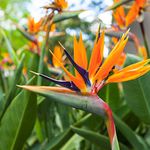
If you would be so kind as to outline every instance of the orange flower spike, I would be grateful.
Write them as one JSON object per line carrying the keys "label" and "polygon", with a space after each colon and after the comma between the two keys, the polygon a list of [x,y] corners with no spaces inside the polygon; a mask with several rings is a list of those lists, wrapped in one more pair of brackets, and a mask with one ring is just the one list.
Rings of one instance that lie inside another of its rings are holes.
{"label": "orange flower spike", "polygon": [[[137,68],[133,67],[133,69],[131,70],[123,69],[117,73],[116,73],[112,75],[107,79],[106,84],[108,83],[117,82],[123,82],[135,79],[143,75],[149,71],[150,71],[150,65],[145,66],[141,65],[141,66]],[[131,64],[130,68],[132,66]]]}
{"label": "orange flower spike", "polygon": [[74,39],[74,61],[80,66],[85,69],[87,69],[87,61],[86,50],[84,44],[82,40],[82,33],[80,33],[79,43],[76,38],[75,36]]}
{"label": "orange flower spike", "polygon": [[98,68],[101,64],[102,62],[103,57],[104,45],[104,41],[105,33],[104,30],[101,34],[100,39],[99,37],[98,41],[95,42],[94,47],[92,51],[92,55],[91,56],[88,70],[90,79],[92,82],[92,79]]}
{"label": "orange flower spike", "polygon": [[107,59],[106,59],[101,67],[94,77],[93,81],[95,82],[97,79],[99,83],[100,82],[108,75],[112,68],[117,62],[118,59],[123,51],[126,44],[128,40],[128,38],[126,38],[127,35],[129,31],[129,29],[122,37],[121,39],[116,45],[109,55]]}
{"label": "orange flower spike", "polygon": [[[54,52],[53,52],[56,57],[58,58],[61,63],[62,64],[63,64],[63,60],[62,56],[63,58],[63,53],[61,47],[59,46],[55,46],[54,48]],[[60,68],[60,65],[57,60],[53,57],[52,56],[52,60],[54,67],[58,68],[59,66]]]}
{"label": "orange flower spike", "polygon": [[[75,36],[74,39],[74,61],[80,66],[84,69],[86,70],[87,68],[87,61],[86,50],[84,44],[82,40],[82,33],[80,33],[79,43],[76,38]],[[77,70],[75,70],[76,77],[80,79],[81,80],[83,80],[82,76],[81,76]]]}
{"label": "orange flower spike", "polygon": [[51,27],[50,31],[53,32],[56,30],[56,24],[53,23],[51,26]]}
{"label": "orange flower spike", "polygon": [[[82,59],[81,52],[82,51],[79,46],[80,46],[75,36],[74,37],[74,60],[79,66],[84,67],[85,66]],[[77,70],[75,68],[75,76],[80,79],[83,80],[83,79]]]}
{"label": "orange flower spike", "polygon": [[141,68],[146,65],[150,62],[150,59],[146,59],[148,60],[144,60],[136,63],[128,66],[124,68],[123,69],[116,72],[117,73],[119,73],[123,71],[124,73],[132,70],[136,70]]}
{"label": "orange flower spike", "polygon": [[56,60],[59,64],[60,66],[68,76],[69,77],[72,82],[73,80],[73,82],[83,93],[86,92],[86,86],[83,80],[80,80],[73,76],[63,65],[59,60],[53,53],[51,50],[50,52],[53,56],[54,60],[55,58]]}
{"label": "orange flower spike", "polygon": [[82,66],[80,67],[84,67],[82,68],[87,69],[88,62],[87,59],[86,51],[82,38],[82,34],[80,31],[79,45],[81,55],[82,61]]}

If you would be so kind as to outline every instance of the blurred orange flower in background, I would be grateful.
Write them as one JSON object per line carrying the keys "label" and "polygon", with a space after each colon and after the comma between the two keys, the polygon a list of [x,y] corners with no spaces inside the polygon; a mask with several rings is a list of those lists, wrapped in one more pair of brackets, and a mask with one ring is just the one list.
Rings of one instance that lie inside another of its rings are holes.
{"label": "blurred orange flower in background", "polygon": [[35,34],[40,31],[41,26],[42,24],[42,20],[40,20],[37,22],[36,23],[33,17],[29,17],[28,20],[28,32],[31,34]]}
{"label": "blurred orange flower in background", "polygon": [[68,2],[65,0],[54,0],[54,6],[55,4],[58,8],[65,9],[68,7]]}
{"label": "blurred orange flower in background", "polygon": [[[128,14],[126,14],[123,6],[120,6],[114,10],[113,15],[116,21],[120,28],[124,28],[129,26],[132,23],[140,16],[141,12],[142,11],[143,11],[145,4],[146,6],[146,1],[148,0],[135,0],[130,8],[130,10],[126,13]],[[121,1],[119,0],[114,0],[114,3]]]}

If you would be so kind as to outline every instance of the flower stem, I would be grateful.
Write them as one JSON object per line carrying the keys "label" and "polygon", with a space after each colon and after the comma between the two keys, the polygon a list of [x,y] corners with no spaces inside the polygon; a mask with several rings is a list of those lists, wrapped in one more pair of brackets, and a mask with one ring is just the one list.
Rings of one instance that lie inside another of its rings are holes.
{"label": "flower stem", "polygon": [[146,38],[146,35],[143,22],[140,22],[140,26],[143,37],[145,47],[146,47],[148,57],[150,57],[150,50],[148,46],[148,42]]}
{"label": "flower stem", "polygon": [[112,148],[111,150],[120,150],[118,141],[116,132],[115,125],[111,109],[110,108],[107,103],[103,102],[105,103],[103,103],[105,111],[107,115],[106,122],[107,129],[109,136]]}

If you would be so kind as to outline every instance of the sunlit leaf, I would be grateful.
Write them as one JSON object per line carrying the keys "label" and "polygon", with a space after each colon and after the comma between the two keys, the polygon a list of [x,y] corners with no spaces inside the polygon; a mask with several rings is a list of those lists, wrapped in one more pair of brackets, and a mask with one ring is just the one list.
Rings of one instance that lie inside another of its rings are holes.
{"label": "sunlit leaf", "polygon": [[6,43],[7,49],[10,55],[10,56],[16,65],[18,65],[19,61],[18,57],[15,52],[14,49],[13,49],[11,44],[9,40],[4,31],[4,29],[3,31],[1,27],[0,30],[0,31],[4,38]]}
{"label": "sunlit leaf", "polygon": [[[48,142],[44,148],[46,150],[56,150],[61,148],[74,134],[74,133],[70,127],[68,128],[70,129],[65,130],[57,136],[53,138],[50,142]],[[89,121],[90,118],[91,120],[91,116],[93,115],[89,114],[85,116],[79,120],[79,121],[74,124],[76,126],[80,126],[84,124]]]}
{"label": "sunlit leaf", "polygon": [[24,60],[25,56],[23,55],[19,64],[17,67],[15,74],[14,74],[12,82],[10,87],[9,88],[8,94],[6,95],[5,100],[5,104],[3,110],[3,114],[0,114],[1,115],[3,115],[9,105],[13,99],[15,95],[16,87],[17,84],[22,74],[21,75],[22,72]]}
{"label": "sunlit leaf", "polygon": [[22,91],[14,98],[11,104],[5,113],[1,121],[0,132],[0,149],[3,150],[5,149],[10,150],[18,150],[22,149],[24,144],[26,140],[30,134],[33,128],[35,120],[36,114],[36,95],[33,93],[25,91]]}
{"label": "sunlit leaf", "polygon": [[[82,129],[72,126],[71,129],[76,133],[88,140],[94,144],[95,144],[100,147],[101,147],[102,150],[106,150],[111,149],[110,145],[109,138],[105,136],[99,134],[88,130]],[[120,144],[121,150],[127,150],[129,149],[125,146],[121,144],[121,146]]]}

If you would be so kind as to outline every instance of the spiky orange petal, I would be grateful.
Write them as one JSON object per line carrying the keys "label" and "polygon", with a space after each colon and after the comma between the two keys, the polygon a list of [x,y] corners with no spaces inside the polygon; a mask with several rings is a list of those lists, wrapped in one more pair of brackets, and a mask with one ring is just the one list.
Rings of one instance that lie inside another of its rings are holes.
{"label": "spiky orange petal", "polygon": [[101,65],[103,57],[104,45],[104,39],[105,33],[104,30],[101,34],[100,38],[98,40],[94,45],[94,46],[91,57],[88,70],[89,71],[89,75],[90,79],[92,79],[96,72],[99,66]]}
{"label": "spiky orange petal", "polygon": [[144,60],[145,58],[145,61],[148,57],[148,55],[145,47],[143,46],[139,46],[138,49]]}
{"label": "spiky orange petal", "polygon": [[128,66],[124,68],[123,69],[118,71],[117,73],[119,73],[123,71],[124,72],[128,72],[126,71],[138,69],[144,66],[150,62],[150,59],[146,59],[148,60],[144,60],[136,63]]}
{"label": "spiky orange petal", "polygon": [[[60,46],[55,46],[54,48],[54,52],[53,52],[56,57],[58,58],[61,63],[62,65],[63,63],[63,58],[62,60],[63,54],[63,53]],[[59,65],[58,61],[55,61],[57,60],[53,57],[52,56],[52,60],[54,67],[58,68],[56,67],[60,67],[60,63]]]}
{"label": "spiky orange petal", "polygon": [[93,81],[94,81],[98,80],[96,81],[100,82],[108,75],[112,68],[117,62],[118,59],[123,51],[126,44],[128,40],[128,38],[126,38],[127,35],[129,31],[129,29],[122,37],[115,46],[113,50],[111,52],[107,58],[104,62],[103,64],[94,77]]}
{"label": "spiky orange petal", "polygon": [[72,94],[75,93],[75,92],[69,89],[61,87],[56,87],[44,86],[40,86],[26,85],[22,85],[24,86],[17,85],[17,86],[27,90],[32,90],[33,88],[33,91],[35,87],[38,92],[38,88],[40,92],[41,91],[43,90],[46,91],[47,89],[47,92],[52,91],[62,93],[68,93]]}

